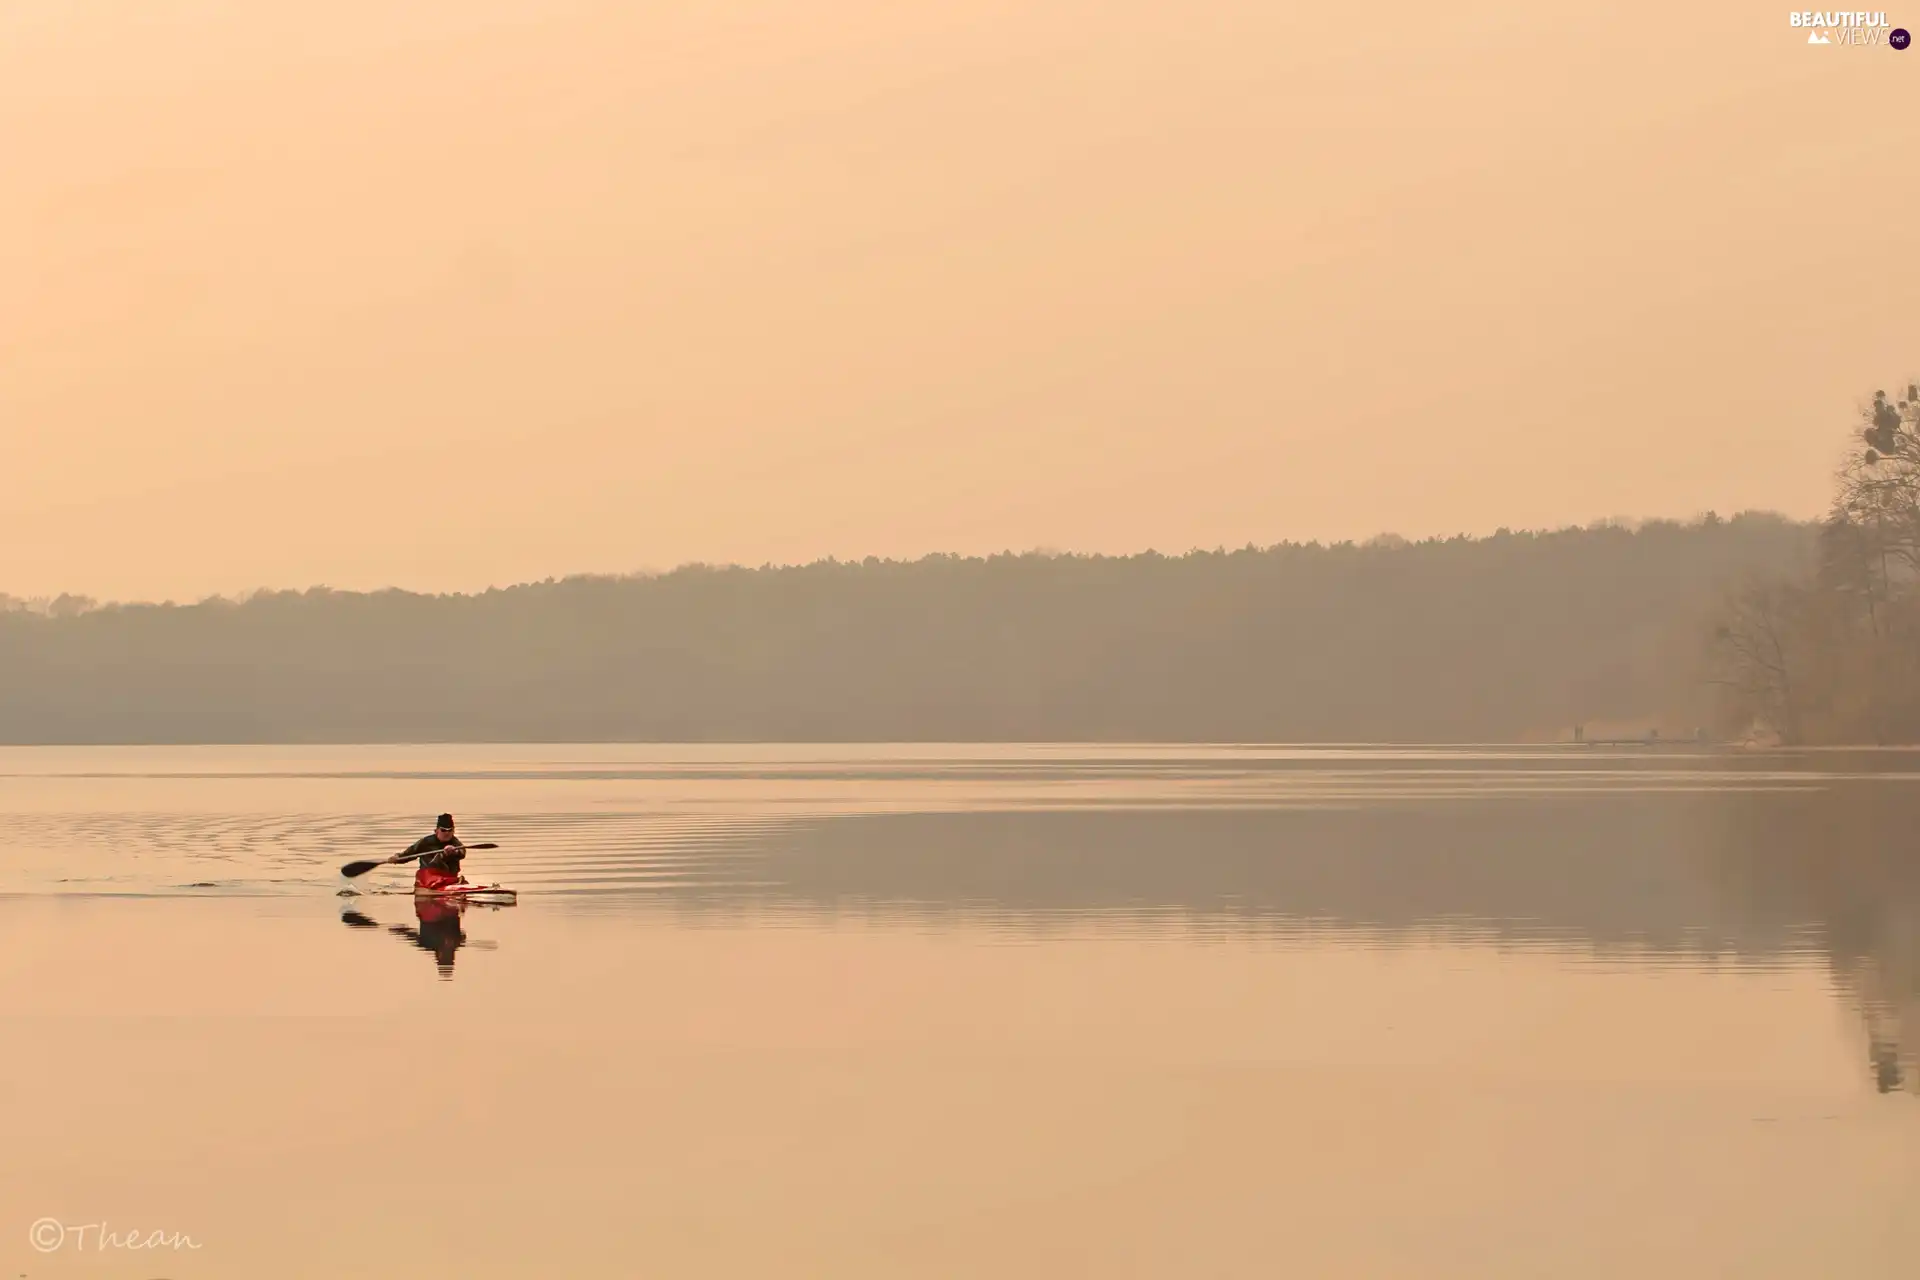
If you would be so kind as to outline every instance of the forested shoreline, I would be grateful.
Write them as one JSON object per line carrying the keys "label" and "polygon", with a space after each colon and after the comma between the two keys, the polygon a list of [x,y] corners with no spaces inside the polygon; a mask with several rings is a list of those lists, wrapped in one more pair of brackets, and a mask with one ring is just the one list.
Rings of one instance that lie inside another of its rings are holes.
{"label": "forested shoreline", "polygon": [[1749,515],[1468,537],[1113,557],[1030,554],[749,568],[693,566],[657,576],[571,578],[464,595],[308,590],[178,605],[6,602],[0,613],[0,741],[11,743],[530,741],[1135,741],[1499,742],[1564,736],[1577,724],[1685,730],[1754,719],[1743,699],[1715,699],[1721,600],[1814,571],[1822,526]]}

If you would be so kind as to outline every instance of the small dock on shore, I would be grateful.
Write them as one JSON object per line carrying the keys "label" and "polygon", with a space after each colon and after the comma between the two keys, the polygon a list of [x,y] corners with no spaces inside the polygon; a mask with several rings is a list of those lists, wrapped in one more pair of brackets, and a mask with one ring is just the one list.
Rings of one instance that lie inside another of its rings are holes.
{"label": "small dock on shore", "polygon": [[1573,728],[1571,745],[1606,748],[1695,747],[1713,745],[1705,729],[1697,729],[1691,734],[1683,736],[1664,736],[1656,729],[1650,729],[1643,735],[1590,737],[1585,732],[1583,726],[1577,725]]}

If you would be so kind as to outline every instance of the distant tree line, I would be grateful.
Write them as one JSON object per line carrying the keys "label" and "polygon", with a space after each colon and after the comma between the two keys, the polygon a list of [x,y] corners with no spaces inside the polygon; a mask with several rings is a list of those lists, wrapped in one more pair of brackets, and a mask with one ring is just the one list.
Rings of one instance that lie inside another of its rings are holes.
{"label": "distant tree line", "polygon": [[1488,536],[1123,556],[1019,554],[749,568],[692,566],[659,576],[575,578],[460,595],[311,590],[175,605],[10,602],[0,613],[0,739],[8,742],[1134,740],[1205,741],[1495,741],[1564,733],[1577,722],[1694,723],[1709,710],[1698,682],[1699,637],[1730,583],[1785,580],[1833,537],[1772,515]]}
{"label": "distant tree line", "polygon": [[1724,693],[1719,709],[1722,725],[1759,739],[1790,744],[1909,744],[1920,741],[1920,383],[1895,398],[1880,390],[1862,410],[1860,426],[1836,475],[1830,516],[1817,527],[1814,558],[1798,572],[1754,575],[1732,593],[1713,624],[1712,677]]}

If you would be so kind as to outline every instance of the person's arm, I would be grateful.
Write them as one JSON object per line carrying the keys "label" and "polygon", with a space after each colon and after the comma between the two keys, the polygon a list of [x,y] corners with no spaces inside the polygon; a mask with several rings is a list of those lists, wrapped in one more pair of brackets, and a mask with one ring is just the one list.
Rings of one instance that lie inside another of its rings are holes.
{"label": "person's arm", "polygon": [[419,865],[457,874],[460,863],[467,851],[457,838],[442,844],[436,836],[429,836],[422,843],[426,846],[420,855]]}
{"label": "person's arm", "polygon": [[420,857],[419,866],[429,868],[451,875],[458,876],[466,851],[465,846],[456,838],[442,845],[436,837],[430,837],[431,848]]}
{"label": "person's arm", "polygon": [[389,863],[396,864],[402,863],[420,855],[427,851],[428,846],[437,844],[430,835],[417,841],[401,852],[388,859]]}

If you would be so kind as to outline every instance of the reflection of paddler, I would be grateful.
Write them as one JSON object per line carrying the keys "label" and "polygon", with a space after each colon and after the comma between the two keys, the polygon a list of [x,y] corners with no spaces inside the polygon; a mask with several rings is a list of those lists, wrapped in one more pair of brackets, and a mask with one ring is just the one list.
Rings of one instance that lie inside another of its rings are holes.
{"label": "reflection of paddler", "polygon": [[442,976],[451,978],[456,950],[468,941],[462,927],[461,918],[467,904],[457,899],[415,898],[415,909],[419,927],[414,929],[394,925],[392,932],[407,938],[421,948],[434,953]]}
{"label": "reflection of paddler", "polygon": [[1875,1039],[1870,1048],[1871,1060],[1878,1092],[1890,1093],[1901,1089],[1905,1083],[1905,1075],[1900,1058],[1899,1045]]}

